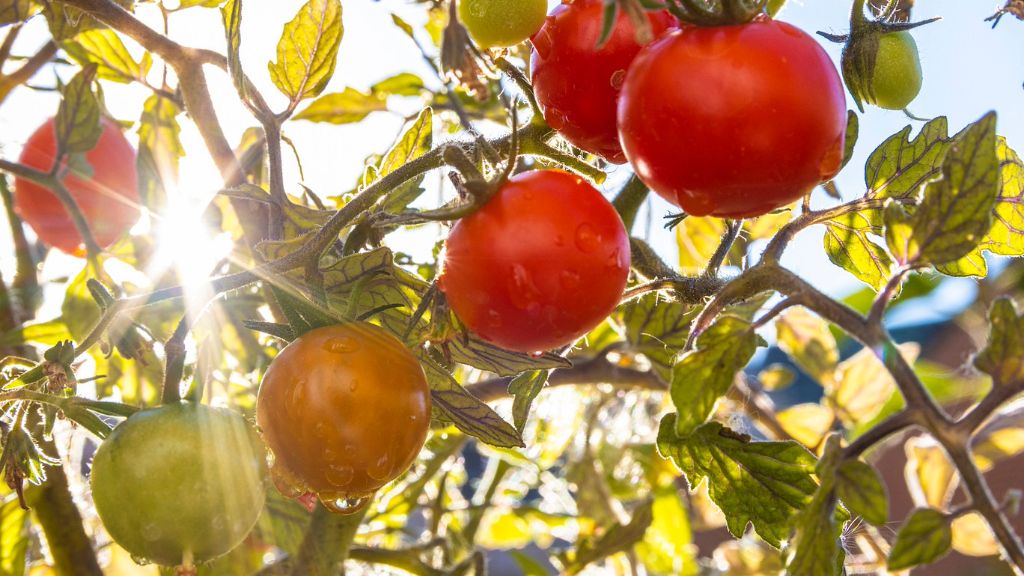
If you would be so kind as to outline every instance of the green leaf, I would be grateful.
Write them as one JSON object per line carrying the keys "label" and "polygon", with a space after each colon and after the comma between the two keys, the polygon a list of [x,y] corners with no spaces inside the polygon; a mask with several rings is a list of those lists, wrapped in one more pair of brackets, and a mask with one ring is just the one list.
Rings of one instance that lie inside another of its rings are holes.
{"label": "green leaf", "polygon": [[401,17],[393,13],[391,15],[393,23],[401,30],[407,35],[411,38],[415,39],[415,36],[413,27]]}
{"label": "green leaf", "polygon": [[241,34],[243,11],[242,0],[230,0],[220,9],[227,47],[227,53],[228,69],[237,92],[244,100],[248,98],[248,88],[243,73],[243,69],[240,58]]}
{"label": "green leaf", "polygon": [[717,249],[726,230],[726,221],[718,218],[708,217],[695,217],[691,216],[684,219],[675,229],[677,243],[679,250],[679,272],[684,275],[702,274],[710,259]]}
{"label": "green leaf", "polygon": [[636,547],[637,554],[647,568],[649,574],[670,574],[676,576],[696,576],[698,572],[698,565],[692,540],[692,532],[689,512],[674,483],[655,491],[652,510],[653,520],[642,541]]}
{"label": "green leaf", "polygon": [[27,343],[32,343],[53,346],[59,342],[73,339],[64,322],[58,319],[34,324],[28,324],[9,331],[0,336],[0,347],[12,347]]}
{"label": "green leaf", "polygon": [[1024,379],[1024,316],[1019,314],[1015,304],[1010,298],[1001,298],[994,303],[989,311],[990,331],[987,346],[974,358],[974,364],[977,369],[992,376],[994,385],[1004,387],[1017,387]]}
{"label": "green leaf", "polygon": [[926,182],[938,176],[946,153],[952,141],[948,136],[947,121],[945,117],[939,117],[926,123],[914,139],[910,140],[911,126],[908,126],[885,141],[871,154],[865,168],[865,179],[869,196],[883,198],[887,197],[898,198],[915,197]]}
{"label": "green leaf", "polygon": [[21,22],[25,21],[40,10],[40,5],[34,0],[0,0],[0,25]]}
{"label": "green leaf", "polygon": [[984,255],[984,250],[979,246],[966,255],[952,262],[935,266],[935,270],[940,273],[948,276],[957,277],[975,277],[982,278],[987,276],[988,270],[987,262]]}
{"label": "green leaf", "polygon": [[899,531],[888,560],[888,568],[892,571],[903,570],[916,566],[933,562],[949,552],[952,542],[952,532],[949,520],[946,515],[936,509],[916,509],[905,522]]}
{"label": "green leaf", "polygon": [[[364,185],[368,185],[429,152],[433,145],[433,111],[428,107],[423,110],[379,163],[374,179],[365,181]],[[420,175],[403,183],[387,194],[381,204],[385,211],[392,213],[400,212],[423,193],[421,185],[426,175]]]}
{"label": "green leaf", "polygon": [[859,135],[859,119],[856,113],[852,110],[848,110],[847,126],[844,147],[844,157],[841,165],[841,169],[845,167],[852,158]]}
{"label": "green leaf", "polygon": [[979,247],[996,254],[1007,256],[1024,256],[1024,163],[1014,150],[1009,147],[1006,139],[999,137],[997,143],[997,157],[1001,168],[1000,189],[994,214],[995,220],[992,229]]}
{"label": "green leaf", "polygon": [[787,576],[839,576],[842,572],[842,565],[845,554],[840,546],[841,530],[847,515],[841,510],[836,510],[833,493],[836,479],[835,474],[839,459],[840,445],[838,435],[832,435],[826,442],[824,453],[815,468],[820,484],[809,504],[796,514],[793,521],[793,535],[784,552]]}
{"label": "green leaf", "polygon": [[92,90],[92,84],[96,77],[98,67],[94,64],[87,64],[72,79],[64,89],[62,98],[55,121],[56,136],[61,150],[66,153],[71,154],[88,152],[96,145],[102,132],[99,103],[95,94]]}
{"label": "green leaf", "polygon": [[380,97],[385,98],[389,96],[419,96],[426,88],[424,82],[420,77],[411,73],[403,72],[374,84],[371,88],[371,93]]}
{"label": "green leaf", "polygon": [[494,373],[500,376],[514,376],[526,371],[571,367],[571,362],[565,358],[550,352],[546,352],[538,356],[505,350],[499,347],[482,340],[471,334],[466,340],[459,338],[451,340],[448,344],[452,360],[456,362]]}
{"label": "green leaf", "polygon": [[138,130],[139,146],[137,161],[137,169],[139,177],[139,188],[144,204],[153,211],[159,212],[167,202],[167,184],[175,180],[179,172],[179,162],[186,152],[180,138],[181,129],[176,117],[183,112],[174,102],[158,95],[152,95],[144,102]]}
{"label": "green leaf", "polygon": [[[843,424],[850,428],[869,422],[876,417],[896,391],[896,384],[889,372],[872,349],[866,348],[840,363],[836,372],[835,385],[826,391],[827,396]],[[920,353],[920,346],[913,343],[899,345],[900,354],[912,365]]]}
{"label": "green leaf", "polygon": [[509,382],[508,393],[514,396],[513,407],[513,422],[516,429],[521,433],[524,429],[533,401],[543,389],[550,373],[546,370],[536,370],[521,373]]}
{"label": "green leaf", "polygon": [[834,379],[834,372],[839,360],[837,344],[827,322],[802,307],[797,307],[790,310],[776,322],[778,346],[791,357],[804,372],[827,387]]}
{"label": "green leaf", "polygon": [[117,33],[110,29],[106,28],[86,31],[79,34],[72,40],[64,43],[64,48],[70,57],[83,66],[92,62],[98,66],[98,78],[123,83],[145,80],[152,63],[152,58],[147,51],[139,62],[134,59]]}
{"label": "green leaf", "polygon": [[748,523],[753,524],[755,531],[767,542],[777,548],[788,535],[790,521],[797,512],[809,503],[818,485],[812,477],[816,461],[812,454],[795,442],[752,442],[748,436],[738,434],[716,422],[706,423],[687,438],[676,434],[676,416],[671,414],[662,419],[658,439],[658,450],[664,457],[670,457],[686,476],[691,488],[695,489],[702,481],[707,480],[710,497],[725,515],[730,534],[741,537]]}
{"label": "green leaf", "polygon": [[897,231],[889,247],[900,264],[912,266],[941,265],[953,262],[965,256],[977,247],[992,227],[992,214],[999,189],[999,164],[996,156],[995,113],[990,113],[964,131],[949,150],[942,166],[943,179],[928,182],[922,202],[909,214],[887,209],[885,216],[887,227],[894,227]]}
{"label": "green leaf", "polygon": [[340,0],[309,0],[285,27],[277,47],[277,61],[269,64],[270,77],[278,89],[294,102],[319,95],[330,81],[335,69],[338,51],[343,34],[342,11]]}
{"label": "green leaf", "polygon": [[298,120],[336,124],[347,124],[360,122],[372,112],[387,110],[386,100],[376,94],[367,94],[351,88],[347,88],[342,92],[323,95],[314,101],[294,118]]}
{"label": "green leaf", "polygon": [[520,571],[522,576],[549,576],[549,569],[535,559],[521,551],[517,550],[508,550],[509,554],[515,562]]}
{"label": "green leaf", "polygon": [[883,228],[875,222],[881,221],[877,212],[862,211],[843,215],[827,222],[824,240],[825,251],[832,263],[847,271],[877,291],[885,285],[891,272],[892,260],[888,253],[871,237],[883,235]]}
{"label": "green leaf", "polygon": [[0,507],[0,574],[7,576],[23,576],[25,572],[27,548],[30,540],[28,536],[31,525],[30,511],[22,509],[18,498],[12,494],[8,494],[6,500]]}
{"label": "green leaf", "polygon": [[573,560],[564,570],[564,574],[578,574],[588,565],[623,551],[629,550],[636,544],[643,539],[645,533],[653,520],[653,510],[651,501],[646,501],[633,511],[632,517],[628,523],[616,523],[609,527],[597,539],[585,539],[581,542]]}
{"label": "green leaf", "polygon": [[450,421],[461,431],[493,446],[509,448],[524,446],[521,434],[510,424],[504,420],[489,406],[475,397],[456,381],[452,375],[429,359],[421,358],[425,364],[427,378],[431,389],[433,407],[443,419]]}
{"label": "green leaf", "polygon": [[622,307],[622,322],[626,339],[632,352],[644,354],[652,363],[652,368],[664,382],[671,381],[673,364],[679,352],[685,345],[689,335],[691,322],[698,312],[685,304],[675,301],[664,301],[658,294],[651,294],[629,303]]}
{"label": "green leaf", "polygon": [[841,463],[836,471],[836,493],[839,498],[852,513],[858,515],[872,525],[881,526],[888,521],[888,498],[886,490],[881,478],[875,469],[866,463],[854,459]]}
{"label": "green leaf", "polygon": [[677,435],[686,436],[703,424],[713,412],[718,399],[729,390],[737,373],[745,367],[757,349],[758,339],[748,322],[729,316],[722,317],[697,339],[697,349],[682,356],[673,368],[670,390],[673,403],[679,412],[678,418],[674,418]]}

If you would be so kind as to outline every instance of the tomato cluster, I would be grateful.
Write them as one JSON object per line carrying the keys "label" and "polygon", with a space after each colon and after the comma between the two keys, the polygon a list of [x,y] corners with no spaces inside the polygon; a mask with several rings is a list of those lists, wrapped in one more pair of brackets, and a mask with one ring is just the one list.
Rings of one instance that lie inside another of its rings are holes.
{"label": "tomato cluster", "polygon": [[[97,242],[104,248],[112,244],[129,230],[139,218],[140,197],[138,191],[135,150],[124,136],[116,122],[104,117],[101,121],[102,133],[95,147],[84,155],[89,168],[65,160],[60,169],[69,171],[62,182],[81,210]],[[68,254],[81,254],[83,241],[63,204],[51,190],[23,178],[16,178],[14,194],[16,211],[35,232],[41,241]],[[19,161],[23,165],[48,173],[54,166],[58,148],[54,120],[50,119],[37,129],[26,142]]]}
{"label": "tomato cluster", "polygon": [[357,511],[367,504],[372,493],[404,472],[416,458],[425,441],[431,413],[430,393],[421,365],[405,345],[380,327],[366,323],[353,323],[320,328],[304,334],[283,349],[269,367],[260,386],[257,403],[257,421],[274,458],[271,475],[281,492],[295,498],[313,491],[330,510],[344,514]]}

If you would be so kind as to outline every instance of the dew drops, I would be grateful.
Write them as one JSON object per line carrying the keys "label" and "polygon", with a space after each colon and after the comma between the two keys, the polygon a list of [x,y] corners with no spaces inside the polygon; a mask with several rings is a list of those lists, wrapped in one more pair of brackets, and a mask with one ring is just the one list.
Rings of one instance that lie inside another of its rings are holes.
{"label": "dew drops", "polygon": [[369,495],[337,495],[324,493],[319,495],[321,503],[330,511],[337,514],[346,515],[354,514],[363,510],[369,505],[371,498]]}
{"label": "dew drops", "polygon": [[301,410],[305,399],[306,389],[305,390],[306,382],[301,380],[295,383],[290,392],[286,397],[285,402],[285,407],[288,412],[295,412]]}
{"label": "dew drops", "polygon": [[536,286],[528,270],[520,264],[514,264],[511,268],[509,282],[509,295],[512,302],[516,307],[522,310],[526,310],[537,305],[542,293]]}
{"label": "dew drops", "polygon": [[600,238],[594,227],[588,223],[584,223],[578,226],[575,236],[575,243],[578,249],[585,253],[590,253],[596,250],[599,246]]}
{"label": "dew drops", "polygon": [[575,290],[580,284],[581,280],[579,274],[573,271],[568,270],[564,270],[560,273],[559,280],[560,284],[563,289],[569,291]]}
{"label": "dew drops", "polygon": [[503,324],[502,318],[500,313],[497,310],[491,309],[487,311],[487,325],[492,328],[500,328]]}
{"label": "dew drops", "polygon": [[392,469],[391,463],[387,453],[383,453],[367,470],[368,475],[375,480],[380,481],[386,481],[390,476]]}
{"label": "dew drops", "polygon": [[132,561],[138,565],[143,566],[148,565],[152,563],[149,559],[139,555],[131,554]]}
{"label": "dew drops", "polygon": [[270,471],[271,480],[276,488],[284,497],[292,499],[298,498],[308,491],[301,481],[292,474],[286,469],[279,465],[275,465]]}
{"label": "dew drops", "polygon": [[626,73],[626,69],[621,69],[616,71],[611,75],[610,80],[611,85],[614,90],[621,90],[623,84],[625,79]]}
{"label": "dew drops", "polygon": [[358,390],[359,386],[359,382],[358,379],[353,378],[349,383],[348,385],[348,389],[350,393],[354,393]]}
{"label": "dew drops", "polygon": [[607,267],[616,269],[620,269],[624,267],[623,257],[620,249],[616,248],[613,252],[609,257],[607,261]]}
{"label": "dew drops", "polygon": [[557,234],[554,241],[555,246],[559,247],[563,247],[565,244],[565,239],[563,235],[561,234]]}
{"label": "dew drops", "polygon": [[343,465],[331,465],[326,469],[325,474],[326,478],[335,486],[340,488],[348,485],[353,479],[355,475],[355,471],[352,467]]}
{"label": "dew drops", "polygon": [[329,338],[322,347],[329,352],[339,354],[347,354],[355,352],[360,349],[360,345],[357,339],[347,336]]}
{"label": "dew drops", "polygon": [[326,423],[322,422],[317,422],[314,427],[314,433],[317,438],[322,439],[326,438],[328,432],[328,428]]}
{"label": "dew drops", "polygon": [[154,523],[147,523],[142,527],[141,534],[146,541],[156,541],[160,539],[162,535],[162,531],[158,525]]}

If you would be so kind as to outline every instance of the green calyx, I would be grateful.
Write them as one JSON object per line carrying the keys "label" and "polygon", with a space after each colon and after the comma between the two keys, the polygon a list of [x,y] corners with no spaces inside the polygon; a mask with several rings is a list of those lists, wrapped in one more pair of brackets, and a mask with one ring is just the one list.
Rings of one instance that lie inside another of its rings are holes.
{"label": "green calyx", "polygon": [[[699,26],[723,26],[744,24],[749,22],[760,15],[767,15],[767,0],[668,0],[665,7],[681,21]],[[772,3],[776,11],[781,7],[781,3],[777,1]]]}

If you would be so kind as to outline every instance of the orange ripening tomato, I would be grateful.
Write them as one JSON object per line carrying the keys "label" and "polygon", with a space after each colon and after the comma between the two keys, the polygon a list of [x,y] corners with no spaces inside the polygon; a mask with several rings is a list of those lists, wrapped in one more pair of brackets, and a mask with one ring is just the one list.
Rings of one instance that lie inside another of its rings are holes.
{"label": "orange ripening tomato", "polygon": [[480,210],[456,223],[446,242],[443,268],[439,285],[459,319],[478,336],[505,349],[529,353],[548,350],[570,344],[601,323],[618,305],[627,282],[630,265],[629,237],[618,214],[602,194],[580,177],[558,170],[539,170],[513,176]]}
{"label": "orange ripening tomato", "polygon": [[[93,173],[89,174],[76,173],[74,167],[62,182],[81,210],[98,244],[105,249],[130,230],[140,216],[140,198],[137,187],[136,152],[113,120],[102,118],[102,134],[95,147],[84,155]],[[15,178],[15,206],[19,215],[35,232],[41,241],[68,254],[80,255],[84,252],[82,239],[65,207],[53,192],[46,188],[22,178]],[[53,168],[57,147],[54,119],[50,119],[37,129],[26,142],[19,163],[46,173]]]}
{"label": "orange ripening tomato", "polygon": [[257,404],[257,422],[274,457],[270,475],[285,496],[296,497],[314,491],[326,507],[338,513],[354,513],[367,504],[371,494],[407,470],[420,452],[429,429],[431,410],[430,392],[421,365],[401,341],[379,327],[361,321],[311,330],[285,347],[272,362],[261,383]]}

